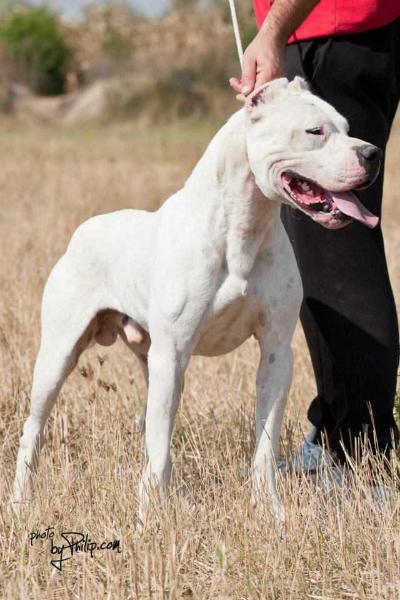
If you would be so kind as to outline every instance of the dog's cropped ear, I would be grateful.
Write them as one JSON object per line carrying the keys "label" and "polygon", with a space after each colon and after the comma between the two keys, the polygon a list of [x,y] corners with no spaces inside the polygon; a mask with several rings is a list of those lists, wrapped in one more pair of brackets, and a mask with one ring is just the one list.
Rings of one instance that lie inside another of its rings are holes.
{"label": "dog's cropped ear", "polygon": [[288,84],[288,80],[285,78],[278,78],[280,79],[273,80],[259,87],[250,94],[247,98],[245,104],[246,108],[249,113],[253,112],[255,108],[272,100],[276,98],[280,94],[282,90],[287,88]]}
{"label": "dog's cropped ear", "polygon": [[310,88],[308,84],[304,78],[298,76],[294,76],[296,77],[290,82],[288,88],[289,86],[290,91],[294,92],[295,93],[300,93],[306,91],[310,92]]}

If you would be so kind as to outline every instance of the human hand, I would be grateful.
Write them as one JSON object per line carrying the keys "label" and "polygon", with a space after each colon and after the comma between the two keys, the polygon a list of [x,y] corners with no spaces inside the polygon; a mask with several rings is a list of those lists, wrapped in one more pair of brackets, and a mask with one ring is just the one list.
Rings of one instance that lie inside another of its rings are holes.
{"label": "human hand", "polygon": [[241,80],[233,76],[229,81],[230,85],[237,94],[236,98],[240,101],[244,102],[247,96],[255,89],[275,78],[281,77],[284,73],[285,55],[285,43],[270,37],[267,32],[260,30],[254,39],[247,48],[244,54]]}

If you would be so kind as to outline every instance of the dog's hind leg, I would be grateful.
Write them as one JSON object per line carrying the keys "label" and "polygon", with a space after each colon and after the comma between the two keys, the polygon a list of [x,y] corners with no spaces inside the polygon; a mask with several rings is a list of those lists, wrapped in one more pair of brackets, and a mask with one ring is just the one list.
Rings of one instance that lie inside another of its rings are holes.
{"label": "dog's hind leg", "polygon": [[43,432],[45,424],[64,380],[74,365],[73,344],[63,343],[55,347],[44,338],[39,352],[35,366],[31,394],[31,400],[30,413],[25,423],[18,453],[16,473],[14,487],[14,502],[20,502],[29,490],[32,477],[37,467],[40,448],[43,444]]}
{"label": "dog's hind leg", "polygon": [[40,449],[44,442],[43,435],[45,425],[63,382],[75,366],[80,353],[87,344],[87,328],[90,321],[83,312],[87,307],[81,307],[79,294],[59,276],[54,276],[49,279],[43,299],[41,342],[34,370],[31,394],[30,413],[25,423],[18,453],[13,499],[14,503],[20,503],[30,488],[32,476],[37,467]]}

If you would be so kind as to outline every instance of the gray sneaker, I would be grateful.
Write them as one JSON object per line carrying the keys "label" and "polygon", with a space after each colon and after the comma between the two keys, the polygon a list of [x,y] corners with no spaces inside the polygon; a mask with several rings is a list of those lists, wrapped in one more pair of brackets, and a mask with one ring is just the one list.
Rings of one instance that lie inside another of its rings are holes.
{"label": "gray sneaker", "polygon": [[362,494],[364,498],[369,504],[379,511],[382,512],[394,510],[400,499],[399,491],[396,489],[395,485],[389,486],[385,484],[374,484],[374,485],[362,487]]}
{"label": "gray sneaker", "polygon": [[304,440],[297,452],[286,460],[280,460],[277,464],[278,469],[282,474],[291,473],[299,474],[303,473],[310,474],[327,467],[333,468],[335,464],[333,456],[323,447],[313,442],[316,436],[317,430],[313,427],[307,436],[305,436]]}
{"label": "gray sneaker", "polygon": [[[337,464],[332,454],[322,446],[314,443],[318,431],[313,427],[305,437],[298,451],[286,459],[278,461],[277,466],[279,473],[283,475],[291,473],[298,475],[304,474],[314,483],[317,489],[325,494],[336,494],[339,490],[346,495],[351,494],[360,485],[354,472],[346,465]],[[400,492],[395,485],[377,484],[373,485],[361,485],[361,494],[365,501],[380,511],[394,510],[396,506],[400,507]]]}

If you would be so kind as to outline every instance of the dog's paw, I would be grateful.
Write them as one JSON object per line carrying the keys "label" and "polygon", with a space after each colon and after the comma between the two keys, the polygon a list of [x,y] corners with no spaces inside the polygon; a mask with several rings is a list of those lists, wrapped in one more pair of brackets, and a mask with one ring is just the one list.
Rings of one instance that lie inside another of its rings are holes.
{"label": "dog's paw", "polygon": [[272,512],[276,525],[279,527],[284,526],[286,517],[285,510],[283,505],[279,498],[271,498],[269,494],[253,490],[251,497],[251,505],[258,519],[262,520]]}

